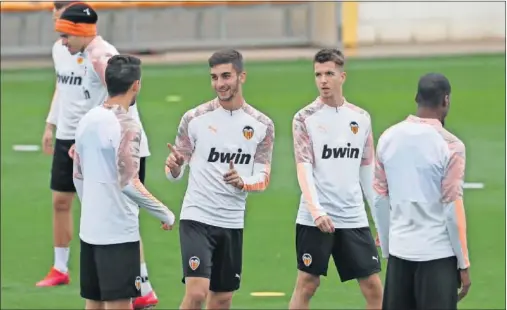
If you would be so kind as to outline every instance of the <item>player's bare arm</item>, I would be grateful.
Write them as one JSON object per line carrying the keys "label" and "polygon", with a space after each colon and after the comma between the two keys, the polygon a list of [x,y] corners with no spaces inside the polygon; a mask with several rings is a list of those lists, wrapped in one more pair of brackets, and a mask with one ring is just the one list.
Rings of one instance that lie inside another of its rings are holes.
{"label": "player's bare arm", "polygon": [[56,82],[55,84],[55,89],[53,97],[51,102],[50,109],[48,116],[46,120],[46,123],[42,140],[42,144],[43,152],[48,155],[53,154],[53,135],[56,128],[59,110],[60,107],[58,93],[56,87]]}
{"label": "player's bare arm", "polygon": [[386,175],[383,164],[378,154],[375,163],[374,182],[373,187],[376,193],[373,204],[373,211],[379,237],[383,257],[388,259],[389,253],[389,233],[390,211],[390,205],[388,191],[388,185]]}
{"label": "player's bare arm", "polygon": [[311,140],[306,127],[303,116],[299,113],[294,117],[293,124],[293,136],[298,180],[303,196],[306,201],[306,205],[313,218],[316,225],[322,232],[331,233],[335,231],[334,225],[331,219],[320,204],[318,198],[313,175],[314,155]]}
{"label": "player's bare arm", "polygon": [[154,197],[144,186],[139,180],[138,175],[140,160],[140,147],[141,131],[139,127],[132,126],[132,128],[127,128],[123,133],[118,152],[118,161],[119,183],[123,193],[141,207],[147,209],[150,213],[161,221],[165,230],[171,230],[175,220],[174,214],[161,202]]}
{"label": "player's bare arm", "polygon": [[273,122],[270,121],[268,124],[265,137],[258,145],[254,157],[254,165],[252,174],[249,176],[240,176],[234,168],[232,161],[230,164],[230,170],[224,175],[224,179],[227,183],[232,185],[239,189],[249,192],[259,192],[263,191],[268,187],[270,180],[271,165],[274,143],[275,131]]}
{"label": "player's bare arm", "polygon": [[465,154],[465,145],[459,141],[452,141],[449,146],[451,153],[445,176],[442,182],[443,203],[445,204],[446,220],[447,228],[453,249],[458,261],[458,266],[460,270],[461,280],[461,290],[459,293],[458,301],[462,299],[466,296],[471,285],[469,271],[470,263],[468,254],[465,210],[463,202],[463,187],[465,172],[465,165],[466,161]]}

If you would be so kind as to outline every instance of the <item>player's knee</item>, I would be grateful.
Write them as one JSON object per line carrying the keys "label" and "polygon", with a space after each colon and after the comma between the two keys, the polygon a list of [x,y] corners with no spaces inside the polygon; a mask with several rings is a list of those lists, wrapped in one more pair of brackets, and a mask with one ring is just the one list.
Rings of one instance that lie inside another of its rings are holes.
{"label": "player's knee", "polygon": [[185,294],[187,299],[191,301],[194,304],[201,304],[205,302],[207,298],[209,291],[209,280],[204,278],[186,278],[186,290]]}
{"label": "player's knee", "polygon": [[317,276],[302,272],[299,272],[297,283],[297,290],[300,295],[305,297],[306,298],[310,298],[314,295],[318,288],[320,284],[320,278]]}
{"label": "player's knee", "polygon": [[219,292],[221,293],[214,292],[210,292],[209,295],[208,300],[208,304],[207,309],[229,309],[232,302],[233,294],[233,292]]}
{"label": "player's knee", "polygon": [[68,193],[54,192],[53,195],[53,207],[55,211],[60,212],[65,212],[70,211],[72,205],[73,197],[74,197],[73,193]]}
{"label": "player's knee", "polygon": [[363,278],[359,280],[359,284],[363,293],[363,294],[367,300],[376,301],[381,300],[382,298],[383,292],[382,283],[380,278],[378,274],[374,274],[364,278]]}

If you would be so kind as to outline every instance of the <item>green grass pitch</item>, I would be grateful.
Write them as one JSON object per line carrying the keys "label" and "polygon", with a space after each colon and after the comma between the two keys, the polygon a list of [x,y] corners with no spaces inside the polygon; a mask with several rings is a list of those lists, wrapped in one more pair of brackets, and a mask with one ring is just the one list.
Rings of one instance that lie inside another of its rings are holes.
{"label": "green grass pitch", "polygon": [[[369,111],[372,116],[375,139],[389,126],[416,111],[414,100],[418,76],[430,71],[440,71],[450,78],[453,87],[451,111],[446,126],[466,143],[467,149],[467,182],[483,182],[485,190],[465,190],[465,206],[467,211],[472,284],[470,294],[459,306],[464,309],[502,309],[505,305],[505,55],[368,60],[351,60],[347,66],[348,78],[345,87],[346,99]],[[1,94],[1,308],[12,309],[81,309],[84,305],[79,296],[78,241],[76,229],[72,244],[70,268],[72,281],[70,286],[44,289],[33,286],[47,272],[53,261],[51,210],[49,180],[51,158],[38,152],[15,152],[12,147],[16,144],[39,144],[53,90],[54,73],[50,70],[29,70],[25,71],[2,71]],[[244,92],[247,101],[271,117],[275,123],[276,131],[271,184],[267,192],[250,195],[247,205],[242,286],[233,299],[233,308],[287,308],[296,275],[294,224],[300,194],[296,178],[292,145],[291,122],[296,111],[313,100],[317,95],[310,61],[247,63],[248,76]],[[147,187],[178,214],[187,181],[171,184],[164,176],[164,161],[168,153],[166,142],[173,142],[180,118],[186,110],[215,96],[210,87],[207,65],[145,67],[139,109],[150,143],[152,155],[148,160]],[[177,228],[172,233],[160,230],[158,221],[142,211],[142,230],[150,278],[160,299],[159,309],[178,308],[184,289],[181,283],[181,266]],[[332,267],[312,302],[312,308],[359,309],[365,305],[356,282],[341,284]],[[285,292],[285,297],[251,297],[250,292],[269,291]],[[166,102],[167,95],[181,96],[181,102]],[[74,204],[75,223],[78,228],[79,203]]]}

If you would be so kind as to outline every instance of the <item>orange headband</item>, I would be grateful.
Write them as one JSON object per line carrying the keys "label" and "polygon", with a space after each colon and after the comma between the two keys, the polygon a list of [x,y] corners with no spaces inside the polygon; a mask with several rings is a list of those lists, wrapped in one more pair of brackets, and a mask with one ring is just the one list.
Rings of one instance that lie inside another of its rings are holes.
{"label": "orange headband", "polygon": [[97,33],[97,24],[76,23],[66,20],[62,19],[58,19],[55,24],[55,30],[58,32],[70,35],[77,36],[95,36]]}

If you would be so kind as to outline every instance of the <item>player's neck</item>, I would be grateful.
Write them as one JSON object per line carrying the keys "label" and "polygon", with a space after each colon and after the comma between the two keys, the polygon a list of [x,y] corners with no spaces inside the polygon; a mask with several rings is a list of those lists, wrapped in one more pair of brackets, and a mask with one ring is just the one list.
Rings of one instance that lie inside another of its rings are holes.
{"label": "player's neck", "polygon": [[343,105],[345,101],[344,97],[343,97],[341,92],[340,92],[328,98],[324,98],[320,97],[320,100],[325,104],[331,107],[339,107]]}
{"label": "player's neck", "polygon": [[85,39],[85,43],[82,49],[82,53],[83,52],[87,49],[90,44],[97,36],[89,36],[91,37],[86,37]]}
{"label": "player's neck", "polygon": [[224,109],[228,111],[234,111],[239,109],[243,106],[244,100],[242,96],[236,96],[229,101],[223,101],[219,99],[219,103],[222,107]]}
{"label": "player's neck", "polygon": [[106,106],[112,106],[117,105],[128,111],[130,106],[132,102],[132,99],[126,96],[116,96],[108,99],[104,104]]}
{"label": "player's neck", "polygon": [[421,107],[417,110],[416,116],[420,118],[427,119],[435,119],[441,121],[442,121],[442,117],[440,116],[438,112],[432,109],[429,109]]}

